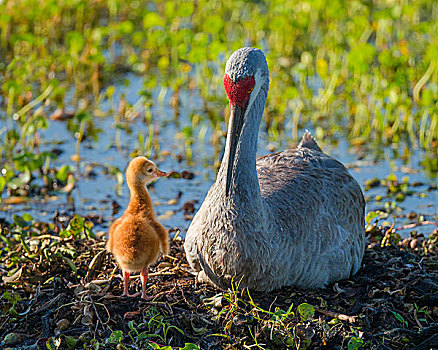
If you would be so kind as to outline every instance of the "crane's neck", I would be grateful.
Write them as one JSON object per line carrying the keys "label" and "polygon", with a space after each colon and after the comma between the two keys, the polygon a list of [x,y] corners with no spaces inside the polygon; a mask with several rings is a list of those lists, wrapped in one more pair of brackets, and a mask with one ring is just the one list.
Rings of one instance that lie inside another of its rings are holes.
{"label": "crane's neck", "polygon": [[[267,93],[264,89],[261,89],[256,99],[250,108],[246,113],[245,119],[237,146],[232,177],[232,183],[229,196],[236,201],[240,199],[253,201],[259,199],[261,202],[261,197],[256,168],[256,160],[258,132],[266,101]],[[219,172],[217,181],[219,186],[225,191],[225,187],[230,149],[231,132],[230,123],[228,130],[226,146],[222,163]]]}
{"label": "crane's neck", "polygon": [[152,203],[152,200],[144,182],[138,180],[131,182],[133,183],[128,182],[128,186],[130,191],[130,201],[128,207],[126,211],[133,214],[141,214],[145,216],[150,219],[154,219],[154,215]]}

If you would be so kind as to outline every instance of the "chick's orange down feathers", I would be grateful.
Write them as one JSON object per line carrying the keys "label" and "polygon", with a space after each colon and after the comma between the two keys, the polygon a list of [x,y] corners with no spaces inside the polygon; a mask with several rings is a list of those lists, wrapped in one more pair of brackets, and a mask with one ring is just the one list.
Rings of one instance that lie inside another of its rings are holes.
{"label": "chick's orange down feathers", "polygon": [[123,216],[115,221],[110,228],[108,234],[107,250],[113,254],[118,264],[123,271],[124,279],[124,291],[123,295],[129,296],[128,289],[129,276],[131,272],[141,272],[142,286],[142,297],[147,299],[145,291],[149,265],[155,262],[160,250],[166,255],[169,250],[168,235],[167,231],[156,219],[153,210],[151,198],[146,188],[147,183],[167,174],[157,169],[154,163],[143,157],[137,157],[131,161],[126,172],[127,181],[131,196],[129,205]]}

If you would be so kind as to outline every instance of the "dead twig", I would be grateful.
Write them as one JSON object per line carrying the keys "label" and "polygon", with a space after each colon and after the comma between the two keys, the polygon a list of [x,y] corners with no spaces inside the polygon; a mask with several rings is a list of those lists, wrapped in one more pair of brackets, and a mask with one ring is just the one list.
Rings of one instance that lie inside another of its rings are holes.
{"label": "dead twig", "polygon": [[63,293],[61,294],[59,294],[54,298],[50,300],[37,309],[29,315],[31,317],[36,315],[48,309],[53,305],[62,297],[66,294]]}
{"label": "dead twig", "polygon": [[[88,295],[88,299],[89,299],[95,312],[96,316],[102,325],[102,328],[108,324],[110,320],[110,314],[108,310],[104,304],[98,304],[104,307],[107,312],[108,318],[109,319],[105,322],[103,322],[96,307],[96,305],[90,293]],[[97,331],[98,327],[98,323],[96,323],[95,334]]]}
{"label": "dead twig", "polygon": [[402,327],[397,327],[399,328],[395,328],[388,330],[376,334],[377,337],[382,336],[388,336],[395,332],[405,333],[409,334],[413,334],[418,335],[418,332]]}
{"label": "dead twig", "polygon": [[356,322],[357,316],[349,316],[345,314],[340,313],[322,309],[318,308],[314,306],[315,311],[324,315],[327,316],[331,317],[336,318],[343,321],[347,321],[351,323],[352,323]]}
{"label": "dead twig", "polygon": [[[149,273],[148,275],[149,277],[160,276],[171,275],[175,275],[175,273],[173,272],[167,271],[170,270],[170,267],[166,267],[161,270],[153,273]],[[131,275],[129,278],[130,282],[132,280],[136,280],[140,278],[140,275]]]}
{"label": "dead twig", "polygon": [[27,240],[29,241],[40,240],[47,239],[51,239],[59,241],[65,241],[65,239],[61,237],[48,234],[43,234],[43,235],[32,237]]}
{"label": "dead twig", "polygon": [[403,230],[407,229],[411,229],[420,226],[429,225],[433,225],[438,226],[438,223],[433,221],[424,221],[422,222],[421,222],[409,224],[404,225],[395,229],[395,231]]}

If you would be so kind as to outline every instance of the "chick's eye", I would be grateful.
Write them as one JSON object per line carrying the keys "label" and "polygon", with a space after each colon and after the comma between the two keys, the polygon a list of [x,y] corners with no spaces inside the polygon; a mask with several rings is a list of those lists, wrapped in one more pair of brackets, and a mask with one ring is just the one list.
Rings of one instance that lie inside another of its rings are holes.
{"label": "chick's eye", "polygon": [[254,89],[252,86],[248,91],[248,94],[252,92]]}
{"label": "chick's eye", "polygon": [[152,171],[152,169],[148,169],[148,172],[151,173]]}

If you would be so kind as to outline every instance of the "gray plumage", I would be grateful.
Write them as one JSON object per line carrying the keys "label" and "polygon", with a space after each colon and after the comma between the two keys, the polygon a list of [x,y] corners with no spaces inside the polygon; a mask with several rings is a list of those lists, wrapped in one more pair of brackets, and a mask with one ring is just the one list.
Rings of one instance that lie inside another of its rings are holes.
{"label": "gray plumage", "polygon": [[[226,73],[235,83],[246,76],[255,76],[256,83],[245,114],[231,114],[225,151],[217,178],[192,222],[187,232],[184,246],[189,264],[198,272],[198,280],[211,283],[222,288],[228,288],[233,278],[235,282],[241,281],[241,286],[258,291],[269,291],[285,286],[295,286],[303,288],[318,288],[356,273],[360,267],[365,248],[364,217],[365,202],[360,187],[342,164],[322,152],[308,131],[297,148],[269,155],[256,159],[257,137],[269,87],[269,71],[262,51],[251,48],[244,48],[233,53],[226,65]],[[232,118],[243,118],[237,137],[231,130],[236,121]],[[230,151],[232,147],[236,147],[235,158]],[[226,181],[230,182],[228,196],[226,190]]]}
{"label": "gray plumage", "polygon": [[301,141],[297,147],[300,148],[307,148],[312,149],[317,151],[322,152],[321,148],[317,145],[316,141],[308,131],[306,129],[306,131],[303,136]]}
{"label": "gray plumage", "polygon": [[238,50],[233,53],[228,61],[227,60],[225,71],[233,81],[237,81],[246,77],[255,75],[257,68],[261,69],[269,74],[268,66],[264,55],[261,50],[249,47],[245,47]]}

